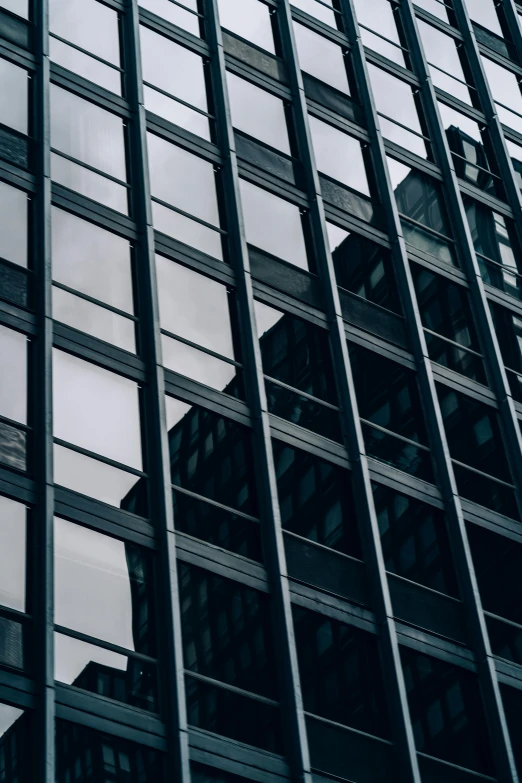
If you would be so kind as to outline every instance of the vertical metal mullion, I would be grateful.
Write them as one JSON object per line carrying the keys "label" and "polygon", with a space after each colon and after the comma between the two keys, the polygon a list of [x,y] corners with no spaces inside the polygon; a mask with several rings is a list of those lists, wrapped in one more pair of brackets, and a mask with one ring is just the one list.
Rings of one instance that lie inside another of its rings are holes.
{"label": "vertical metal mullion", "polygon": [[300,683],[285,553],[277,491],[277,484],[271,444],[270,426],[260,350],[255,321],[254,300],[249,258],[245,234],[239,186],[239,178],[234,134],[231,122],[222,34],[219,19],[217,0],[207,0],[208,41],[212,54],[211,58],[218,138],[224,159],[223,179],[231,254],[235,266],[246,385],[253,421],[253,434],[267,569],[271,590],[276,636],[276,652],[281,673],[282,703],[283,716],[290,746],[288,751],[293,777],[305,783],[311,783],[310,761]]}
{"label": "vertical metal mullion", "polygon": [[[501,407],[507,394],[505,373],[499,371],[499,351],[465,213],[451,154],[439,114],[437,102],[427,62],[424,53],[411,0],[402,0],[403,23],[408,37],[411,58],[417,75],[421,83],[421,92],[437,160],[441,168],[454,229],[457,237],[461,257],[470,285],[470,293],[474,307],[479,335],[486,350],[486,360]],[[464,578],[463,595],[469,617],[481,688],[486,707],[485,712],[491,735],[493,752],[499,777],[505,783],[518,781],[516,768],[501,698],[494,660],[492,653],[465,527],[462,523],[456,554],[462,567],[458,570]],[[453,0],[456,12],[460,0]],[[509,426],[509,419],[504,425]]]}
{"label": "vertical metal mullion", "polygon": [[168,749],[167,763],[168,771],[167,779],[183,783],[190,783],[189,751],[179,593],[166,412],[164,372],[162,362],[158,296],[156,276],[154,232],[152,218],[142,74],[139,32],[139,10],[137,0],[128,0],[125,29],[129,55],[126,65],[129,107],[131,111],[130,135],[131,145],[132,192],[138,233],[136,278],[138,282],[142,354],[147,370],[147,386],[145,392],[145,438],[150,486],[150,514],[158,535],[159,596],[160,632],[163,651],[165,686],[160,689],[161,702],[167,725]]}
{"label": "vertical metal mullion", "polygon": [[33,257],[35,268],[35,305],[38,330],[34,341],[31,362],[34,374],[30,390],[34,420],[34,470],[37,487],[37,502],[34,514],[34,538],[36,542],[36,575],[33,592],[35,641],[33,656],[37,684],[38,698],[35,720],[35,775],[38,783],[55,783],[55,731],[54,727],[55,707],[54,660],[53,522],[54,504],[53,469],[52,378],[52,355],[53,333],[52,310],[51,230],[50,127],[49,0],[34,0],[35,42],[36,69],[34,79],[34,136],[37,191],[34,201],[34,234]]}
{"label": "vertical metal mullion", "polygon": [[[310,214],[318,271],[322,284],[342,413],[343,428],[350,457],[353,462],[353,488],[362,535],[364,556],[370,580],[376,618],[380,628],[379,641],[381,656],[388,686],[386,696],[389,700],[393,735],[401,769],[401,780],[420,783],[420,776],[394,619],[370,477],[341,308],[335,273],[329,247],[324,208],[310,131],[306,99],[295,41],[289,0],[280,0],[280,30],[293,97],[294,116],[300,156],[304,171],[310,205]],[[354,11],[348,6],[344,7],[345,15]]]}

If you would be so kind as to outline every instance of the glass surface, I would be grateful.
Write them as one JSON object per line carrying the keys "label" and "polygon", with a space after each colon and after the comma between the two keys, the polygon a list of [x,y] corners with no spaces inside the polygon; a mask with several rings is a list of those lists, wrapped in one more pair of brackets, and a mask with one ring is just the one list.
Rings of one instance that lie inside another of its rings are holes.
{"label": "glass surface", "polygon": [[370,193],[361,143],[357,140],[326,123],[312,116],[308,116],[317,168],[321,172],[347,185],[357,191],[370,197]]}
{"label": "glass surface", "polygon": [[190,11],[197,12],[197,0],[180,0],[182,5],[191,10],[186,10],[170,0],[139,0],[139,6],[149,11],[179,27],[188,31],[194,35],[200,36],[200,26],[198,16]]}
{"label": "glass surface", "polygon": [[148,87],[145,90],[145,108],[209,140],[210,136],[208,119],[173,99],[179,99],[205,112],[208,111],[204,68],[202,58],[193,52],[140,24],[140,33],[143,79],[174,97],[172,99]]}
{"label": "glass surface", "polygon": [[369,456],[428,482],[434,483],[434,478],[430,455],[427,447],[422,448],[409,441],[397,437],[388,431],[370,425],[363,422],[362,427],[366,451]]}
{"label": "glass surface", "polygon": [[246,783],[246,779],[242,778],[219,769],[195,762],[191,764],[191,779],[192,783]]}
{"label": "glass surface", "polygon": [[401,646],[401,656],[417,750],[467,768],[488,774],[492,773],[492,758],[478,682],[474,673]]}
{"label": "glass surface", "polygon": [[[174,207],[214,226],[219,227],[219,219],[214,168],[212,164],[168,142],[153,134],[147,134],[152,195]],[[153,214],[155,227],[159,230],[174,236],[181,241],[203,251],[221,258],[221,242],[219,234],[206,226],[196,222],[185,216],[165,208],[158,204],[153,204]],[[168,217],[163,216],[166,210]]]}
{"label": "glass surface", "polygon": [[334,7],[332,0],[305,0],[292,0],[291,5],[309,14],[320,21],[335,28],[337,27],[336,20],[336,16],[333,10],[329,10]]}
{"label": "glass surface", "polygon": [[467,8],[471,20],[490,30],[503,38],[503,33],[496,10],[494,0],[465,0],[465,4]]}
{"label": "glass surface", "polygon": [[55,444],[53,450],[54,472],[54,480],[56,484],[113,506],[143,516],[147,516],[146,505],[146,487],[144,480],[132,474],[62,446]]}
{"label": "glass surface", "polygon": [[385,700],[376,636],[322,615],[294,605],[293,612],[295,634],[304,709],[308,712],[370,734],[386,738],[389,734],[388,716]]}
{"label": "glass surface", "polygon": [[0,604],[22,612],[26,612],[26,549],[27,527],[26,521],[27,513],[26,507],[19,503],[0,495]]}
{"label": "glass surface", "polygon": [[274,41],[268,6],[258,0],[218,0],[218,9],[221,26],[241,37],[272,53],[275,53]]}
{"label": "glass surface", "polygon": [[0,257],[18,265],[27,267],[28,242],[28,211],[29,199],[26,193],[3,182],[0,182]]}
{"label": "glass surface", "polygon": [[[362,26],[360,31],[363,44],[402,66],[406,67],[404,55],[400,47],[402,46],[393,9],[389,0],[355,0],[354,4],[358,23]],[[384,38],[378,37],[365,28],[369,28]]]}
{"label": "glass surface", "polygon": [[327,221],[326,225],[330,247],[334,264],[337,284],[342,287],[367,300],[397,313],[401,312],[390,251],[366,238],[341,228]]}
{"label": "glass surface", "polygon": [[49,40],[50,59],[55,63],[61,66],[106,89],[121,95],[121,76],[120,72],[67,44],[51,36]]}
{"label": "glass surface", "polygon": [[28,134],[28,93],[29,77],[26,70],[0,57],[0,82],[2,86],[0,93],[0,123],[23,134]]}
{"label": "glass surface", "polygon": [[29,0],[0,0],[0,7],[8,10],[15,14],[20,16],[25,19],[28,19],[29,15]]}
{"label": "glass surface", "polygon": [[231,113],[233,127],[291,156],[291,152],[284,105],[282,100],[228,71],[226,76]]}
{"label": "glass surface", "polygon": [[[54,616],[56,624],[128,650],[150,655],[155,653],[155,637],[152,594],[152,565],[147,551],[130,542],[124,542],[57,517],[54,522]],[[62,650],[65,658],[63,676],[79,675],[88,663],[91,650],[71,646],[68,653]]]}
{"label": "glass surface", "polygon": [[426,145],[421,136],[423,132],[419,117],[419,110],[411,87],[401,80],[368,62],[368,71],[372,90],[377,110],[380,116],[379,121],[383,135],[387,139],[400,145],[423,158],[427,157]]}
{"label": "glass surface", "polygon": [[287,444],[273,439],[272,443],[282,524],[283,528],[305,538],[354,557],[361,558],[361,548],[350,476],[346,470],[304,451],[293,448]]}
{"label": "glass surface", "polygon": [[498,115],[501,122],[517,131],[522,133],[522,96],[517,78],[514,73],[481,55],[481,59],[492,95],[495,102]]}
{"label": "glass surface", "polygon": [[53,181],[67,188],[74,190],[88,198],[101,203],[108,207],[124,214],[128,214],[128,192],[126,188],[110,179],[81,165],[67,159],[55,153],[51,153],[51,177]]}
{"label": "glass surface", "polygon": [[20,709],[0,702],[0,767],[6,783],[29,783],[33,780],[31,758],[30,742],[31,738],[29,717],[30,713],[25,713]]}
{"label": "glass surface", "polygon": [[303,71],[328,84],[343,93],[350,95],[350,91],[344,58],[342,48],[336,44],[299,23],[293,21],[293,27],[300,67]]}
{"label": "glass surface", "polygon": [[132,353],[136,353],[135,322],[94,303],[86,300],[60,288],[53,286],[52,295],[53,316],[55,320]]}
{"label": "glass surface", "polygon": [[28,339],[21,333],[0,325],[0,357],[2,364],[2,381],[0,385],[0,416],[23,424],[27,424],[27,392],[28,372],[27,365]]}
{"label": "glass surface", "polygon": [[70,443],[138,470],[142,469],[139,399],[138,385],[134,382],[55,348],[53,352],[53,410],[54,436]]}
{"label": "glass surface", "polygon": [[450,23],[450,20],[446,4],[438,0],[415,0],[415,5],[431,13],[435,16],[441,19],[447,23]]}
{"label": "glass surface", "polygon": [[433,589],[453,596],[457,595],[457,585],[443,512],[412,497],[395,491],[383,485],[372,484],[373,494],[386,570],[390,572]]}
{"label": "glass surface", "polygon": [[482,604],[485,611],[506,619],[514,623],[522,624],[522,585],[520,579],[520,565],[522,554],[522,547],[520,543],[505,536],[475,525],[468,525],[468,537]]}
{"label": "glass surface", "polygon": [[207,498],[248,514],[257,515],[257,505],[253,469],[253,455],[250,431],[246,427],[203,408],[189,404],[168,396],[166,401],[172,483]]}
{"label": "glass surface", "polygon": [[178,571],[179,577],[182,631],[185,669],[269,698],[276,698],[275,665],[268,595],[186,563],[179,563]]}
{"label": "glass surface", "polygon": [[245,180],[240,179],[240,187],[247,242],[289,263],[304,269],[308,268],[307,256],[302,223],[299,207],[292,204]]}
{"label": "glass surface", "polygon": [[500,685],[503,704],[509,732],[514,755],[519,776],[522,772],[522,737],[519,728],[519,717],[521,713],[522,705],[522,698],[518,690],[507,685]]}
{"label": "glass surface", "polygon": [[461,57],[463,57],[462,49],[457,49],[456,40],[418,18],[417,24],[427,60],[430,65],[430,74],[434,85],[466,103],[472,104],[471,94],[463,68]]}
{"label": "glass surface", "polygon": [[109,783],[165,783],[163,755],[154,750],[111,734],[107,734],[57,718],[55,739],[56,743],[56,783],[67,783],[74,781],[106,781]]}
{"label": "glass surface", "polygon": [[197,382],[231,395],[243,397],[240,372],[236,366],[221,360],[198,349],[166,335],[162,335],[162,345],[163,363],[166,368],[192,379]]}
{"label": "glass surface", "polygon": [[54,280],[129,314],[133,313],[133,292],[130,243],[117,235],[58,208],[52,206],[52,260]]}
{"label": "glass surface", "polygon": [[267,399],[267,407],[269,412],[331,440],[342,442],[342,432],[338,409],[327,406],[321,402],[279,384],[266,379],[265,383]]}
{"label": "glass surface", "polygon": [[107,698],[122,702],[141,709],[153,712],[158,712],[157,696],[156,671],[155,666],[132,657],[120,654],[96,645],[90,644],[60,633],[54,633],[54,677],[58,681]]}
{"label": "glass surface", "polygon": [[520,190],[522,190],[522,147],[518,144],[516,144],[509,140],[505,139],[506,146],[512,163],[517,184]]}
{"label": "glass surface", "polygon": [[27,438],[26,433],[1,421],[0,422],[0,460],[3,464],[21,471],[25,471],[27,467],[26,460],[26,448]]}

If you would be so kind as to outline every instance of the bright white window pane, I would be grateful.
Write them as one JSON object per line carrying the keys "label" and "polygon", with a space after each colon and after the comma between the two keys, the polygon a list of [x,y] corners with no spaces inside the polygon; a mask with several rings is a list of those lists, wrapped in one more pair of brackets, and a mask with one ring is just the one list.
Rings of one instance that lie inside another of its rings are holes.
{"label": "bright white window pane", "polygon": [[117,12],[104,5],[96,0],[49,0],[50,32],[55,34],[115,65],[120,66],[119,26]]}
{"label": "bright white window pane", "polygon": [[[169,22],[188,31],[196,36],[200,35],[199,21],[196,15],[167,0],[139,0],[139,5]],[[197,5],[196,0],[181,0],[182,4],[197,12]]]}
{"label": "bright white window pane", "polygon": [[289,155],[291,153],[283,101],[264,90],[231,73],[227,72],[227,82],[230,102],[232,121],[234,128],[262,141],[269,145]]}
{"label": "bright white window pane", "polygon": [[370,194],[360,142],[317,118],[310,116],[309,119],[316,162],[319,171],[343,183],[356,190],[369,196]]}
{"label": "bright white window pane", "polygon": [[0,7],[8,10],[20,16],[25,19],[28,19],[29,13],[29,0],[0,0]]}
{"label": "bright white window pane", "polygon": [[144,99],[146,109],[152,113],[164,118],[168,121],[185,129],[192,133],[208,140],[211,140],[210,131],[209,120],[206,116],[163,94],[151,87],[144,85]]}
{"label": "bright white window pane", "polygon": [[0,57],[0,122],[9,127],[24,134],[28,134],[28,76],[27,71]]}
{"label": "bright white window pane", "polygon": [[0,383],[0,415],[7,418],[23,424],[27,423],[27,338],[21,333],[0,325],[0,359],[2,367],[2,379]]}
{"label": "bright white window pane", "polygon": [[134,322],[103,307],[56,287],[53,287],[52,301],[54,319],[73,328],[86,333],[94,337],[117,346],[124,350],[136,353],[135,332]]}
{"label": "bright white window pane", "polygon": [[303,71],[310,74],[320,80],[329,84],[343,93],[350,94],[344,59],[341,47],[298,23],[294,22],[293,26],[300,66]]}
{"label": "bright white window pane", "polygon": [[332,0],[325,0],[321,3],[317,2],[317,0],[291,0],[291,5],[292,5],[309,14],[319,20],[335,28],[336,28],[336,20],[334,12],[325,6],[332,6]]}
{"label": "bright white window pane", "polygon": [[121,94],[121,79],[120,72],[86,54],[83,53],[51,36],[49,41],[50,53],[50,59],[55,63],[117,94]]}
{"label": "bright white window pane", "polygon": [[28,199],[26,193],[0,181],[0,257],[24,267],[27,267],[27,227]]}
{"label": "bright white window pane", "polygon": [[0,604],[19,611],[26,611],[25,601],[26,595],[25,585],[26,579],[26,508],[21,504],[0,495]]}
{"label": "bright white window pane", "polygon": [[470,19],[474,21],[498,35],[503,37],[503,33],[495,7],[494,0],[465,0]]}
{"label": "bright white window pane", "polygon": [[128,197],[127,190],[124,186],[110,180],[104,176],[66,159],[52,152],[51,157],[51,179],[67,188],[76,191],[86,197],[104,204],[108,207],[124,214],[128,214]]}
{"label": "bright white window pane", "polygon": [[268,6],[258,0],[218,0],[219,17],[221,26],[243,38],[270,52],[275,53],[274,43],[269,10]]}
{"label": "bright white window pane", "polygon": [[122,508],[122,501],[140,480],[137,476],[67,448],[54,444],[53,452],[54,472],[54,480],[56,484],[67,488],[84,495],[91,497],[118,508]]}
{"label": "bright white window pane", "polygon": [[197,54],[141,25],[140,34],[143,75],[144,80],[202,110],[207,111],[207,101],[204,71],[202,58]]}
{"label": "bright white window pane", "polygon": [[221,235],[216,231],[154,201],[152,203],[153,223],[156,230],[217,259],[222,260],[222,252]]}

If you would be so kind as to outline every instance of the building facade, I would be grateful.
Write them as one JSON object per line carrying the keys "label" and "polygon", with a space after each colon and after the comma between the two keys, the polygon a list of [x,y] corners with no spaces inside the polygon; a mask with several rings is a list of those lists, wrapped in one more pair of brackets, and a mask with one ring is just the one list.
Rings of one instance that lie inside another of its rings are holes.
{"label": "building facade", "polygon": [[506,0],[0,0],[0,613],[0,783],[329,783],[518,783],[522,777],[522,5]]}

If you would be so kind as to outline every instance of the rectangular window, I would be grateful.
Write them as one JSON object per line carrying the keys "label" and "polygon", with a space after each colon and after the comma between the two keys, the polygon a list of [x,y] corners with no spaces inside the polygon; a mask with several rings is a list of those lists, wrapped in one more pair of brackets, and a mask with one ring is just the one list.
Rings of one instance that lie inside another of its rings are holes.
{"label": "rectangular window", "polygon": [[179,0],[175,3],[170,0],[138,0],[139,6],[151,12],[165,20],[185,30],[198,37],[201,35],[201,21],[199,15],[199,9],[198,0]]}
{"label": "rectangular window", "polygon": [[26,506],[0,495],[0,605],[22,612],[26,612],[26,561],[27,539],[27,511]]}
{"label": "rectangular window", "polygon": [[0,8],[3,8],[25,19],[29,19],[29,0],[0,0]]}
{"label": "rectangular window", "polygon": [[21,134],[27,135],[29,131],[29,108],[28,97],[29,77],[26,70],[0,57],[0,82],[2,86],[0,93],[0,123]]}
{"label": "rectangular window", "polygon": [[337,28],[337,15],[341,16],[338,11],[333,9],[333,0],[291,0],[291,5],[307,13],[320,21],[333,27],[333,28]]}
{"label": "rectangular window", "polygon": [[457,46],[455,39],[421,20],[416,20],[424,49],[430,68],[430,72],[434,85],[442,90],[468,104],[475,105],[477,101],[475,90],[467,76],[468,68],[463,48]]}
{"label": "rectangular window", "polygon": [[269,7],[259,0],[218,0],[219,19],[222,27],[271,53],[275,55],[275,47],[271,21]]}
{"label": "rectangular window", "polygon": [[406,51],[403,47],[397,23],[398,8],[387,0],[355,0],[354,5],[361,32],[361,37],[364,45],[404,67],[408,67],[405,55]]}
{"label": "rectangular window", "polygon": [[294,21],[293,26],[299,62],[302,71],[327,84],[339,91],[347,95],[351,94],[343,51],[341,47],[307,27]]}
{"label": "rectangular window", "polygon": [[286,154],[291,155],[286,113],[284,103],[281,99],[230,72],[227,72],[227,84],[231,110],[231,117],[234,128]]}
{"label": "rectangular window", "polygon": [[28,209],[29,201],[27,193],[0,181],[0,258],[26,268],[28,264]]}
{"label": "rectangular window", "polygon": [[522,133],[522,96],[518,79],[514,73],[489,59],[481,55],[482,62],[488,82],[497,110],[500,121],[517,132]]}

